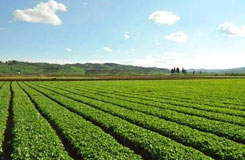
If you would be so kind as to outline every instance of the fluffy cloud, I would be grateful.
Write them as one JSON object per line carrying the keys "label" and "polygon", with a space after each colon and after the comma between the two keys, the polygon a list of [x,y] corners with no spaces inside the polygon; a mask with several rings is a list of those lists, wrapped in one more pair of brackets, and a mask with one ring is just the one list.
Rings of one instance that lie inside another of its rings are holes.
{"label": "fluffy cloud", "polygon": [[149,20],[151,20],[155,22],[155,23],[162,24],[166,24],[170,25],[175,24],[179,19],[180,21],[180,17],[179,17],[173,13],[168,11],[155,11],[157,12],[153,12],[149,17]]}
{"label": "fluffy cloud", "polygon": [[73,51],[69,48],[66,48],[67,53],[68,52],[69,52]]}
{"label": "fluffy cloud", "polygon": [[124,36],[125,39],[130,39],[131,37],[129,33],[125,33]]}
{"label": "fluffy cloud", "polygon": [[219,30],[224,33],[228,35],[229,36],[234,36],[241,37],[245,36],[245,26],[240,27],[240,28],[233,24],[234,23],[228,22],[224,22],[223,24],[219,26]]}
{"label": "fluffy cloud", "polygon": [[33,8],[29,9],[26,9],[22,10],[18,9],[13,12],[14,17],[16,20],[28,22],[33,23],[39,23],[50,24],[55,26],[63,24],[62,23],[62,22],[58,16],[56,14],[57,10],[58,11],[66,12],[67,10],[65,5],[61,3],[59,3],[54,0],[49,0],[48,2],[44,3],[42,2]]}
{"label": "fluffy cloud", "polygon": [[103,49],[108,52],[112,52],[112,49],[109,47],[104,47]]}
{"label": "fluffy cloud", "polygon": [[176,32],[165,36],[166,39],[171,41],[178,42],[185,42],[189,37],[186,33],[182,32]]}

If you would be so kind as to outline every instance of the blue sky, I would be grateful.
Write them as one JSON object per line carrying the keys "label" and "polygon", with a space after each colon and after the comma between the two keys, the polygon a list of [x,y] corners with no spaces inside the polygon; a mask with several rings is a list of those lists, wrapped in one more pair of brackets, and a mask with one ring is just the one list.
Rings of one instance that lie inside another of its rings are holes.
{"label": "blue sky", "polygon": [[229,68],[245,66],[245,13],[244,8],[245,4],[245,0],[187,0],[185,1],[175,0],[83,0],[11,0],[2,0],[0,3],[0,60],[21,60],[26,61],[59,63],[112,62],[124,64],[129,64],[141,66],[153,66],[170,68],[176,66],[188,68]]}

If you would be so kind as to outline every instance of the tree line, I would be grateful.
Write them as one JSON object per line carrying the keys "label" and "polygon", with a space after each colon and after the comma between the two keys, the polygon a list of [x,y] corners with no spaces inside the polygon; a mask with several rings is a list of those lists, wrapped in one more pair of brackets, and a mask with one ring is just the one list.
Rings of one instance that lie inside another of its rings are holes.
{"label": "tree line", "polygon": [[[183,68],[181,70],[179,67],[175,67],[170,70],[171,74],[176,74],[174,73],[180,74],[181,73],[186,75],[187,74],[187,70]],[[195,74],[195,70],[193,70],[192,72],[193,76]],[[199,74],[202,74],[202,71],[200,70]]]}
{"label": "tree line", "polygon": [[181,74],[179,73],[186,74],[187,74],[187,70],[183,68],[182,67],[181,71],[179,67],[175,67],[171,69],[171,73],[174,74],[174,73]]}

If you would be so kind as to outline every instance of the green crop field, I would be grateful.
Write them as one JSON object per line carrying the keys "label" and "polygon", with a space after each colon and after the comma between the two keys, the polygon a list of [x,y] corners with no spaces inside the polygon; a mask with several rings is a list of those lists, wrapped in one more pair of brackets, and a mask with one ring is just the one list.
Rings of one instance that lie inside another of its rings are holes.
{"label": "green crop field", "polygon": [[0,82],[0,159],[6,160],[10,159],[17,160],[68,160],[72,159],[95,160],[132,160],[136,159],[155,160],[207,160],[211,159],[224,160],[245,160],[245,79],[226,79],[224,80],[157,80],[99,81],[56,81]]}

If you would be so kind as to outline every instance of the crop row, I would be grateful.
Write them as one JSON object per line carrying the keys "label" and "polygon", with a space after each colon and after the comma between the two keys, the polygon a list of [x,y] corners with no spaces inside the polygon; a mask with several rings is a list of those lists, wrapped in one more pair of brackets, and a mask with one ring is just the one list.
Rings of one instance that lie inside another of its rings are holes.
{"label": "crop row", "polygon": [[[176,105],[169,104],[165,104],[148,100],[144,100],[147,98],[143,97],[137,98],[140,96],[134,97],[130,97],[125,94],[126,95],[117,96],[113,94],[113,96],[119,98],[117,99],[125,100],[131,102],[135,102],[143,105],[147,105],[151,107],[157,107],[161,109],[165,109],[175,111],[181,113],[187,114],[189,115],[193,115],[206,118],[211,120],[215,120],[225,122],[231,123],[236,125],[245,126],[245,118],[237,116],[228,115],[219,113],[215,113],[201,110],[190,108],[185,107]],[[64,91],[68,91],[69,93],[69,90],[59,87],[58,88]],[[52,87],[51,85],[48,85],[48,87]],[[53,87],[54,87],[57,88],[58,87],[53,85]],[[35,84],[37,84],[36,82]]]}
{"label": "crop row", "polygon": [[[138,101],[144,100],[156,103],[159,105],[164,104],[169,104],[183,107],[196,109],[210,112],[219,113],[237,116],[244,117],[245,119],[245,107],[237,106],[235,107],[237,108],[225,108],[203,105],[198,104],[194,103],[188,103],[181,101],[176,101],[176,99],[172,99],[169,97],[160,97],[158,96],[159,92],[153,93],[150,94],[152,95],[146,95],[143,93],[137,94],[127,93],[129,92],[124,93],[119,91],[113,92],[114,95],[122,96],[136,99],[136,98],[140,100]],[[92,87],[94,88],[87,88],[87,90],[92,90],[96,92],[103,93],[111,93],[110,88],[111,87],[107,87],[107,89],[93,89],[97,87]],[[76,86],[76,88],[79,88],[83,90],[83,89],[87,87],[82,86],[81,88]]]}
{"label": "crop row", "polygon": [[[240,109],[244,110],[244,108],[245,104],[242,104],[241,97],[237,98],[231,98],[231,94],[229,91],[229,97],[221,98],[220,97],[222,96],[213,96],[209,96],[211,92],[216,94],[218,93],[213,91],[215,90],[209,91],[205,91],[197,89],[200,88],[201,84],[199,84],[199,86],[192,87],[191,89],[187,88],[179,88],[175,89],[176,86],[170,85],[172,86],[168,86],[160,84],[154,82],[153,84],[152,82],[149,90],[148,87],[144,87],[144,82],[141,88],[138,84],[134,84],[134,86],[129,84],[128,86],[123,85],[120,83],[121,84],[117,85],[116,86],[114,82],[113,85],[107,84],[106,87],[102,85],[95,85],[91,86],[87,85],[83,85],[82,87],[86,87],[87,86],[90,88],[94,87],[101,91],[105,90],[117,92],[124,92],[128,94],[139,94],[156,98],[157,97],[161,99],[171,98],[171,99],[176,101],[192,103],[201,104],[205,104],[210,106],[214,106],[223,108],[223,107],[236,109]],[[223,89],[221,93],[219,90],[218,94],[223,93],[227,91]],[[216,89],[218,87],[216,86],[212,86],[212,89]],[[236,91],[233,95],[237,95]]]}
{"label": "crop row", "polygon": [[13,136],[14,134],[13,143],[13,150],[12,157],[14,160],[18,160],[49,159],[69,160],[73,159],[67,154],[61,141],[47,121],[43,118],[35,108],[31,101],[19,87],[15,82],[12,86],[14,92],[13,103],[13,109],[14,117],[13,119],[14,123]]}
{"label": "crop row", "polygon": [[[230,100],[224,99],[218,100],[214,98],[208,98],[208,99],[197,97],[198,98],[193,97],[192,99],[188,99],[182,96],[188,94],[188,92],[184,92],[178,93],[179,94],[173,93],[171,94],[166,91],[167,92],[155,91],[157,92],[149,93],[145,93],[142,95],[153,97],[160,99],[165,98],[163,99],[168,99],[181,102],[197,104],[202,105],[206,105],[212,107],[225,108],[237,110],[245,110],[245,106],[239,103],[235,100]],[[136,95],[140,92],[134,94],[136,94]]]}
{"label": "crop row", "polygon": [[[198,131],[190,128],[186,126],[181,125],[161,119],[135,111],[133,111],[104,102],[95,100],[89,98],[63,91],[59,89],[49,88],[42,89],[39,87],[35,88],[47,94],[51,95],[55,93],[64,95],[70,98],[104,111],[111,114],[122,118],[130,122],[138,125],[147,129],[157,132],[161,134],[177,141],[182,144],[190,146],[199,150],[203,152],[208,155],[218,159],[226,159],[232,160],[241,159],[245,158],[245,145],[239,144],[229,140],[217,136],[213,134]],[[54,92],[49,92],[52,90]]]}
{"label": "crop row", "polygon": [[125,147],[120,144],[111,136],[107,134],[100,128],[94,125],[80,116],[62,107],[58,104],[32,89],[25,86],[21,85],[28,94],[36,104],[39,109],[50,121],[54,123],[58,130],[60,132],[64,135],[76,150],[78,155],[83,159],[106,159],[110,160],[115,159],[142,159],[139,155],[134,154],[131,150]]}
{"label": "crop row", "polygon": [[[155,86],[154,91],[157,87],[158,90],[163,90],[168,91],[174,95],[176,93],[183,93],[182,97],[198,99],[198,98],[202,99],[207,100],[213,99],[225,104],[226,103],[231,104],[229,103],[236,104],[236,105],[240,104],[244,106],[244,98],[243,98],[239,96],[243,95],[244,90],[241,86],[245,85],[244,84],[244,80],[218,80],[220,81],[214,80],[210,80],[204,81],[206,80],[197,81],[193,80],[195,81],[191,81],[187,82],[188,81],[171,82],[170,81],[171,85],[163,85]],[[174,90],[169,90],[171,88]]]}
{"label": "crop row", "polygon": [[200,152],[189,147],[187,147],[176,142],[157,133],[150,131],[128,122],[120,118],[111,115],[88,105],[77,102],[71,99],[65,97],[59,94],[55,94],[53,92],[39,88],[37,91],[60,103],[71,110],[91,120],[112,131],[113,133],[122,137],[133,144],[137,147],[145,148],[144,149],[151,154],[152,159],[211,159]]}
{"label": "crop row", "polygon": [[[130,102],[133,102],[145,105],[156,107],[163,109],[173,110],[174,111],[191,115],[194,115],[206,118],[213,120],[224,121],[222,122],[227,122],[238,125],[243,126],[245,126],[245,117],[238,116],[233,114],[232,111],[228,110],[227,109],[225,114],[220,111],[216,112],[211,111],[201,110],[197,108],[191,107],[187,107],[190,105],[183,105],[183,103],[176,102],[172,103],[171,102],[167,103],[163,102],[156,102],[156,101],[153,97],[152,99],[144,96],[130,96],[127,94],[122,94],[118,96],[114,94],[113,93],[113,97],[118,98],[122,100],[126,100]],[[245,113],[241,111],[236,111],[235,110],[236,114],[242,115]],[[228,114],[226,114],[230,111],[232,113]],[[191,104],[194,106],[195,106],[195,104]]]}
{"label": "crop row", "polygon": [[[192,103],[202,105],[206,105],[212,107],[225,108],[237,110],[245,110],[245,108],[244,104],[239,103],[239,100],[235,99],[229,100],[231,99],[220,99],[216,97],[215,98],[213,97],[204,98],[200,97],[190,97],[192,96],[187,97],[184,95],[188,95],[189,91],[181,92],[174,92],[172,93],[168,91],[156,90],[155,91],[150,93],[146,92],[143,92],[142,95],[153,97],[160,99],[170,99],[176,101],[188,103]],[[139,91],[132,94],[136,95],[140,93],[140,91]],[[208,94],[208,93],[209,92],[205,93]]]}
{"label": "crop row", "polygon": [[6,128],[6,124],[8,116],[8,111],[10,100],[10,87],[9,83],[5,83],[7,84],[1,85],[0,94],[0,100],[1,98],[0,103],[0,159],[3,152],[3,143],[5,136],[4,138],[4,133]]}
{"label": "crop row", "polygon": [[119,97],[109,94],[102,94],[98,92],[92,92],[89,90],[76,90],[72,91],[72,89],[69,89],[70,93],[87,97],[87,98],[91,98],[116,105],[141,112],[162,118],[166,119],[167,120],[175,122],[179,124],[186,125],[192,128],[207,132],[209,132],[215,134],[219,136],[222,136],[235,141],[240,142],[245,144],[245,128],[243,127],[219,121],[211,120],[204,118],[196,116],[192,116],[177,112],[169,110],[165,110],[155,107],[149,107],[149,106],[129,101],[125,101],[123,97],[117,98]]}
{"label": "crop row", "polygon": [[[240,79],[241,80],[202,80],[196,81],[198,80],[184,81],[174,81],[164,82],[164,83],[160,81],[156,82],[153,86],[151,85],[153,83],[144,81],[143,84],[148,85],[152,86],[151,88],[152,89],[157,89],[162,90],[167,89],[164,91],[169,91],[173,93],[186,93],[190,92],[189,93],[182,96],[186,97],[193,97],[197,98],[199,97],[202,99],[217,99],[222,102],[225,102],[222,100],[236,100],[232,102],[243,102],[244,105],[244,101],[238,101],[244,99],[244,98],[239,97],[244,93],[239,91],[244,91],[244,87],[240,87],[245,85],[244,80]],[[146,90],[148,89],[143,86],[140,90]],[[169,90],[171,88],[174,90]],[[209,93],[211,94],[206,94]]]}
{"label": "crop row", "polygon": [[[239,110],[243,111],[245,110],[245,106],[235,102],[238,102],[234,100],[230,100],[224,99],[219,100],[216,98],[209,98],[207,99],[199,97],[191,97],[193,98],[184,97],[182,96],[190,94],[188,93],[190,92],[179,92],[181,93],[175,92],[171,93],[170,89],[169,89],[165,91],[157,89],[153,91],[155,92],[132,91],[131,93],[129,89],[125,92],[116,91],[116,93],[125,93],[136,96],[140,94],[141,95],[146,97],[153,98],[156,100],[162,99],[166,100],[179,102],[183,102],[186,104],[193,104],[210,107],[214,107],[221,108]],[[107,86],[106,91],[111,91],[111,88],[113,87],[108,87]],[[106,89],[101,88],[97,88],[97,90],[101,90],[102,91]],[[90,88],[87,89],[91,89],[91,86]]]}
{"label": "crop row", "polygon": [[[139,94],[125,93],[116,93],[114,92],[115,95],[124,96],[135,98],[143,99],[144,100],[148,100],[152,102],[167,104],[176,105],[188,108],[190,108],[207,111],[211,112],[218,113],[233,115],[238,116],[245,117],[245,107],[240,106],[236,106],[232,107],[227,105],[227,108],[226,106],[220,107],[215,107],[217,106],[216,103],[212,103],[212,105],[201,105],[196,103],[190,102],[186,102],[179,100],[177,100],[171,96],[159,96],[159,93],[161,92],[157,92],[149,94],[145,94],[143,93]],[[103,90],[94,90],[95,91],[102,93],[103,93]],[[93,89],[92,88],[88,88],[88,90],[93,90]]]}
{"label": "crop row", "polygon": [[[245,111],[239,110],[228,109],[228,108],[211,107],[203,105],[199,105],[191,103],[185,103],[169,100],[171,101],[166,102],[165,99],[163,102],[163,98],[159,99],[154,95],[159,93],[157,93],[151,95],[147,95],[141,94],[133,95],[130,93],[126,93],[118,91],[116,93],[114,92],[102,90],[95,89],[93,89],[97,87],[89,88],[83,86],[81,87],[77,87],[71,86],[68,88],[74,88],[79,91],[93,92],[92,91],[95,93],[111,95],[111,96],[116,97],[122,98],[126,100],[127,99],[131,101],[136,102],[142,103],[143,102],[147,104],[148,105],[154,104],[158,106],[169,104],[170,105],[174,105],[180,107],[192,108],[195,109],[200,110],[217,113],[226,114],[233,116],[235,116],[245,118]],[[245,109],[244,106],[243,109]],[[172,98],[167,98],[170,99]]]}

